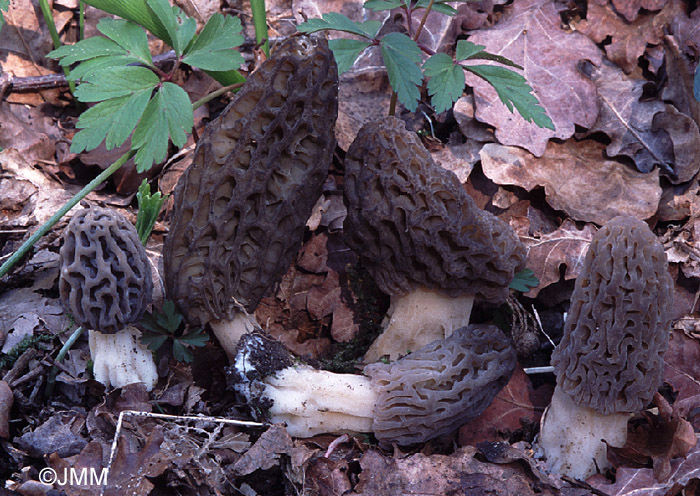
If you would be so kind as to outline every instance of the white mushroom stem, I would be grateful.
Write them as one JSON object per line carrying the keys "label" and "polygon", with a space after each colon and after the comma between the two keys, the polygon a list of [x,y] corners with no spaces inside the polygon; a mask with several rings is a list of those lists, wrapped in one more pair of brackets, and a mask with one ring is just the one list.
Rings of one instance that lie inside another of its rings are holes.
{"label": "white mushroom stem", "polygon": [[268,418],[273,423],[285,423],[290,436],[304,438],[323,433],[358,432],[371,432],[377,395],[371,386],[370,379],[365,376],[352,374],[339,374],[315,369],[305,364],[286,368],[264,379],[264,390],[261,396],[272,400],[275,404],[269,409]]}
{"label": "white mushroom stem", "polygon": [[607,447],[603,439],[610,445],[616,447],[624,446],[627,436],[627,424],[630,414],[622,413],[604,415],[593,409],[577,405],[561,387],[557,386],[550,404],[542,418],[539,439],[539,446],[545,457],[548,468],[553,472],[568,476],[582,481],[594,474],[610,466],[607,460]]}
{"label": "white mushroom stem", "polygon": [[237,312],[232,320],[215,320],[209,321],[209,325],[226,353],[231,363],[235,360],[236,352],[236,347],[242,336],[247,333],[252,331],[259,326],[256,321],[254,315],[243,312]]}
{"label": "white mushroom stem", "polygon": [[468,325],[474,298],[474,294],[467,294],[455,297],[451,297],[440,291],[419,288],[409,293],[398,296],[391,295],[391,303],[384,322],[384,331],[373,343],[364,356],[364,363],[373,363],[387,355],[393,361],[438,339],[442,340],[451,335],[455,330]]}
{"label": "white mushroom stem", "polygon": [[145,384],[148,391],[152,390],[158,380],[158,375],[151,351],[145,346],[140,343],[140,331],[131,325],[114,334],[105,334],[89,329],[89,344],[93,365],[93,372],[96,380],[108,387],[118,388],[132,383],[141,382]]}

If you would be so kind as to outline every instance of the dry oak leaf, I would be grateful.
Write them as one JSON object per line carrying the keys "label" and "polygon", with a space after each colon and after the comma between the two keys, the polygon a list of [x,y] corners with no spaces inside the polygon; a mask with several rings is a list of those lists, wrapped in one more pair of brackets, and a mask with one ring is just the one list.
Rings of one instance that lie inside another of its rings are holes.
{"label": "dry oak leaf", "polygon": [[534,274],[540,281],[538,285],[525,294],[531,298],[535,298],[540,290],[559,281],[561,265],[566,265],[564,280],[571,280],[577,277],[583,265],[585,255],[595,231],[593,225],[587,224],[580,231],[572,220],[566,219],[556,231],[542,235],[538,238],[530,237],[520,237],[524,244],[529,248],[528,255],[527,267],[533,270]]}
{"label": "dry oak leaf", "polygon": [[543,154],[549,138],[567,139],[575,133],[575,124],[588,128],[595,123],[598,113],[595,84],[583,75],[577,66],[583,61],[589,61],[595,65],[600,65],[603,53],[590,39],[581,33],[567,32],[562,28],[559,12],[566,7],[561,3],[550,0],[516,0],[497,24],[490,28],[480,30],[470,37],[469,41],[486,47],[489,52],[503,56],[524,67],[523,75],[556,127],[555,131],[544,129],[526,121],[518,113],[511,113],[498,97],[493,87],[480,78],[467,72],[465,82],[474,89],[476,108],[476,118],[495,127],[497,140],[502,144],[520,146],[539,156]]}
{"label": "dry oak leaf", "polygon": [[670,471],[667,481],[661,482],[655,479],[654,470],[650,468],[639,468],[621,467],[616,470],[616,482],[612,484],[607,483],[607,478],[597,475],[590,478],[586,481],[596,489],[610,496],[664,496],[682,494],[681,490],[694,479],[700,478],[700,442],[691,450],[685,458],[676,458],[670,462]]}
{"label": "dry oak leaf", "polygon": [[700,131],[696,122],[689,116],[680,112],[670,105],[666,105],[666,110],[655,115],[652,120],[651,132],[663,132],[668,134],[672,144],[672,162],[673,174],[666,174],[672,183],[678,184],[690,181],[696,174],[700,168],[700,156],[697,152],[700,148]]}
{"label": "dry oak leaf", "polygon": [[[676,327],[670,334],[669,347],[664,357],[664,381],[670,384],[678,394],[678,396],[673,408],[677,408],[681,415],[696,423],[696,427],[700,429],[700,413],[697,409],[700,405],[700,339],[691,337]],[[679,324],[689,327],[696,328],[698,318],[680,319]]]}
{"label": "dry oak leaf", "polygon": [[625,155],[633,159],[638,170],[642,172],[650,172],[655,164],[662,165],[667,172],[672,172],[673,154],[673,144],[666,130],[652,131],[652,121],[655,115],[666,110],[666,105],[658,100],[640,101],[646,80],[629,78],[622,70],[608,62],[604,62],[600,67],[591,69],[591,80],[597,85],[599,108],[598,118],[587,133],[581,133],[584,137],[595,132],[602,132],[610,137],[611,141],[606,150],[609,157]]}
{"label": "dry oak leaf", "polygon": [[[643,55],[649,45],[658,45],[663,41],[664,29],[676,15],[683,13],[682,3],[678,0],[672,0],[659,13],[640,15],[632,22],[627,22],[620,17],[610,4],[589,3],[586,18],[575,25],[576,30],[588,36],[596,43],[600,43],[608,37],[612,38],[610,43],[605,45],[605,49],[608,59],[618,65],[629,75],[638,65],[638,58]],[[625,6],[636,2],[624,1]]]}
{"label": "dry oak leaf", "polygon": [[493,401],[479,417],[459,428],[459,446],[472,445],[485,441],[494,441],[506,438],[512,433],[523,427],[522,420],[532,423],[538,423],[545,408],[549,405],[554,387],[550,384],[545,384],[535,389],[530,379],[519,366],[506,387],[500,391]]}
{"label": "dry oak leaf", "polygon": [[[645,9],[651,11],[656,11],[662,9],[666,4],[668,0],[612,0],[615,10],[625,17],[630,22],[636,19],[641,9]],[[607,0],[597,0],[594,2],[589,2],[588,6],[589,10],[593,4],[603,5],[609,2]]]}
{"label": "dry oak leaf", "polygon": [[481,495],[494,494],[528,496],[551,496],[561,493],[536,481],[519,461],[502,465],[481,462],[475,458],[478,449],[468,445],[449,456],[436,454],[429,456],[419,453],[403,458],[386,457],[374,450],[367,451],[360,460],[361,469],[360,480],[351,496],[460,495]]}
{"label": "dry oak leaf", "polygon": [[520,186],[529,191],[538,186],[544,187],[547,201],[553,208],[564,211],[573,219],[602,225],[618,215],[629,215],[643,220],[652,216],[657,210],[662,193],[657,170],[647,174],[642,174],[618,162],[605,158],[605,146],[596,142],[567,140],[563,143],[550,142],[544,154],[539,158],[520,148],[491,143],[484,145],[480,153],[484,174],[496,184]]}

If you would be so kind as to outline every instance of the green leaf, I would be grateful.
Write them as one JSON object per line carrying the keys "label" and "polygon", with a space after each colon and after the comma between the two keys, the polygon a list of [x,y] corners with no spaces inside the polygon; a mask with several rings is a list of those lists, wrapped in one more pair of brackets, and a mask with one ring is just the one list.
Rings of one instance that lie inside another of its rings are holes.
{"label": "green leaf", "polygon": [[539,284],[539,279],[534,276],[534,272],[530,268],[526,268],[521,271],[515,275],[510,285],[510,288],[516,291],[525,293]]}
{"label": "green leaf", "polygon": [[242,28],[240,19],[215,13],[210,19],[191,45],[187,49],[182,61],[191,66],[207,70],[221,71],[234,69],[240,66],[244,61],[243,57],[233,49],[243,43],[244,39],[240,34]]}
{"label": "green leaf", "polygon": [[9,8],[9,0],[0,0],[0,29],[5,22],[4,15],[3,17],[2,11],[7,12]]}
{"label": "green leaf", "polygon": [[192,352],[183,345],[180,341],[176,339],[173,343],[173,356],[177,361],[185,363],[189,363],[193,360],[194,356]]}
{"label": "green leaf", "polygon": [[400,0],[394,0],[390,1],[384,0],[369,0],[364,3],[363,8],[375,11],[382,11],[389,10],[403,6],[404,2]]}
{"label": "green leaf", "polygon": [[108,38],[124,49],[125,54],[135,58],[145,65],[153,67],[153,64],[146,33],[143,28],[129,21],[121,19],[101,19],[96,28]]}
{"label": "green leaf", "polygon": [[187,345],[198,347],[203,347],[209,340],[209,336],[202,328],[197,328],[192,330],[177,339]]}
{"label": "green leaf", "polygon": [[471,65],[462,67],[482,78],[494,87],[500,99],[512,113],[514,107],[526,121],[533,122],[540,127],[554,130],[555,126],[535,96],[532,89],[527,83],[524,77],[513,71],[502,67],[487,65]]}
{"label": "green leaf", "polygon": [[465,78],[463,69],[459,66],[455,64],[450,56],[444,53],[439,53],[430,57],[423,65],[424,74],[432,79],[428,80],[427,88],[431,97],[431,101],[436,113],[441,113],[451,108],[452,106],[462,94],[465,86]]}
{"label": "green leaf", "polygon": [[145,0],[82,0],[87,4],[109,13],[131,21],[143,27],[160,39],[173,46],[172,42],[165,27],[152,10],[148,6]]}
{"label": "green leaf", "polygon": [[194,36],[196,31],[196,22],[192,19],[186,16],[179,8],[171,6],[167,0],[146,0],[147,5],[165,28],[167,32],[170,43],[178,56],[181,55]]}
{"label": "green leaf", "polygon": [[360,40],[346,39],[335,39],[329,41],[329,48],[333,51],[338,68],[338,74],[340,75],[347,71],[354,65],[355,61],[362,51],[371,45],[371,43]]}
{"label": "green leaf", "polygon": [[141,242],[145,246],[155,223],[163,203],[167,199],[167,195],[163,196],[159,191],[151,195],[150,187],[146,179],[144,179],[141,184],[136,195],[139,207],[135,226]]}
{"label": "green leaf", "polygon": [[76,91],[76,97],[83,102],[95,102],[132,94],[141,90],[152,89],[159,83],[159,79],[153,72],[146,68],[135,66],[128,66],[124,67],[114,67],[109,70],[95,75],[92,80],[80,85]]}
{"label": "green leaf", "polygon": [[160,163],[166,156],[168,144],[168,137],[179,149],[186,141],[187,135],[193,127],[193,116],[192,105],[186,92],[178,86],[167,81],[159,89],[149,103],[132,137],[132,149],[138,150],[134,158],[139,173],[148,170],[154,163]]}
{"label": "green leaf", "polygon": [[168,340],[168,336],[164,334],[159,334],[151,332],[144,332],[141,336],[140,341],[144,344],[152,351],[156,351],[161,348],[163,344]]}
{"label": "green leaf", "polygon": [[504,65],[516,68],[523,70],[523,67],[505,57],[487,52],[486,53],[484,45],[477,45],[471,42],[464,40],[460,40],[457,42],[456,55],[457,62],[465,60],[472,59],[490,60],[498,62]]}
{"label": "green leaf", "polygon": [[393,32],[383,37],[380,42],[382,57],[386,66],[390,84],[398,96],[398,100],[410,111],[415,111],[420,95],[418,88],[422,83],[423,77],[420,66],[421,60],[421,51],[415,41],[401,33]]}
{"label": "green leaf", "polygon": [[314,18],[307,21],[297,26],[297,31],[305,33],[311,33],[323,30],[337,30],[352,33],[373,40],[382,25],[382,21],[367,21],[363,23],[354,22],[343,14],[330,12],[322,15],[322,19]]}
{"label": "green leaf", "polygon": [[[64,45],[48,53],[47,56],[52,58],[59,59],[60,66],[67,66],[77,62],[83,61],[99,57],[113,57],[125,54],[125,50],[113,41],[103,37],[92,37],[72,45]],[[135,57],[131,57],[131,61],[136,62],[139,60]]]}
{"label": "green leaf", "polygon": [[[435,0],[432,6],[432,10],[441,13],[452,16],[458,11],[446,3],[452,0]],[[426,8],[430,2],[430,0],[419,0],[414,7],[414,9],[422,8]]]}

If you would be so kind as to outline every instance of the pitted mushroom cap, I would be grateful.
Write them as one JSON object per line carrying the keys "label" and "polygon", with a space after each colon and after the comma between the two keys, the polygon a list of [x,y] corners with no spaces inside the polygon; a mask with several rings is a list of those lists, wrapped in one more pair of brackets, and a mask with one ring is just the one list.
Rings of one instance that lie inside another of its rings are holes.
{"label": "pitted mushroom cap", "polygon": [[378,392],[373,429],[376,437],[383,444],[389,445],[394,442],[401,445],[423,442],[451,431],[481,414],[510,379],[516,365],[516,354],[511,344],[502,331],[492,325],[472,325],[456,330],[449,338],[435,341],[389,365],[379,362],[364,367],[364,373],[371,378],[372,388]]}
{"label": "pitted mushroom cap", "polygon": [[76,212],[63,233],[63,245],[60,251],[60,272],[59,287],[61,304],[66,310],[70,311],[78,324],[84,328],[107,334],[116,333],[131,323],[138,322],[151,301],[153,288],[151,267],[145,250],[133,225],[122,215],[114,210],[98,207],[93,207]]}
{"label": "pitted mushroom cap", "polygon": [[203,324],[211,320],[230,320],[241,307],[252,313],[266,292],[286,271],[301,243],[306,222],[321,192],[335,148],[334,125],[337,115],[338,74],[333,55],[323,37],[294,36],[288,39],[250,76],[235,98],[217,119],[210,123],[197,146],[192,164],[181,177],[174,194],[173,218],[164,247],[165,286],[167,294],[193,324]]}
{"label": "pitted mushroom cap", "polygon": [[579,405],[592,408],[603,414],[641,411],[652,398],[662,380],[663,368],[663,356],[668,346],[671,318],[672,294],[672,279],[668,271],[664,249],[644,222],[630,217],[616,217],[595,234],[586,255],[583,268],[576,282],[562,340],[551,356],[560,387]]}
{"label": "pitted mushroom cap", "polygon": [[394,295],[403,295],[418,286],[441,290],[452,296],[465,293],[472,293],[495,303],[505,302],[514,274],[525,267],[526,257],[525,248],[509,226],[491,214],[478,208],[463,188],[455,174],[436,165],[415,134],[407,131],[402,121],[389,116],[381,121],[368,123],[360,131],[348,151],[345,160],[345,195],[348,212],[344,226],[347,244],[356,251],[382,291]]}

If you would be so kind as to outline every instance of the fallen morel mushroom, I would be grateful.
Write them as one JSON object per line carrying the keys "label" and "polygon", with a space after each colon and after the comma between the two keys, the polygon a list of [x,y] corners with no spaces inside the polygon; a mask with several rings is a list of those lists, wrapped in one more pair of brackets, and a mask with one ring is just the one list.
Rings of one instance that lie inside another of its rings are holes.
{"label": "fallen morel mushroom", "polygon": [[645,223],[630,217],[616,217],[596,233],[591,243],[573,293],[562,340],[553,353],[552,361],[557,377],[557,385],[550,405],[542,419],[539,445],[553,471],[583,480],[602,468],[609,467],[604,440],[611,446],[621,447],[625,444],[630,413],[639,412],[650,402],[662,379],[664,354],[667,349],[671,322],[672,282],[663,248]]}
{"label": "fallen morel mushroom", "polygon": [[252,314],[267,290],[281,278],[301,244],[305,224],[321,192],[335,148],[334,125],[337,115],[338,71],[333,55],[323,37],[294,36],[288,39],[251,75],[229,106],[207,127],[196,148],[192,164],[181,177],[174,193],[173,215],[164,247],[165,286],[168,297],[174,301],[192,325],[209,324],[231,359],[240,335],[253,329],[255,322]]}
{"label": "fallen morel mushroom", "polygon": [[389,446],[393,443],[408,445],[425,441],[449,432],[481,414],[511,377],[516,365],[515,351],[505,335],[497,327],[482,325],[458,329],[447,339],[435,341],[391,364],[377,363],[365,367],[363,375],[332,373],[301,364],[294,364],[284,346],[257,334],[248,335],[241,341],[235,363],[227,369],[229,387],[245,397],[254,412],[266,411],[268,421],[286,423],[289,434],[296,437],[309,437],[320,433],[339,432],[373,432],[382,445]]}
{"label": "fallen morel mushroom", "polygon": [[386,355],[394,359],[437,339],[442,339],[454,330],[468,324],[475,295],[496,304],[506,300],[514,274],[525,267],[526,250],[511,228],[491,214],[478,208],[463,188],[455,174],[436,165],[415,134],[407,131],[403,122],[389,116],[381,121],[368,123],[360,131],[348,151],[345,160],[345,198],[348,212],[344,225],[347,244],[358,253],[363,264],[374,278],[381,290],[392,297],[384,331],[365,354],[365,362],[373,362]]}
{"label": "fallen morel mushroom", "polygon": [[143,382],[149,391],[156,384],[158,376],[151,352],[139,342],[140,332],[132,324],[138,322],[152,299],[153,284],[151,266],[135,227],[118,212],[105,208],[94,207],[76,212],[63,233],[63,245],[60,251],[60,276],[59,283],[60,299],[63,307],[71,313],[78,324],[89,331],[89,342],[95,379],[106,386],[121,387],[134,382]]}

